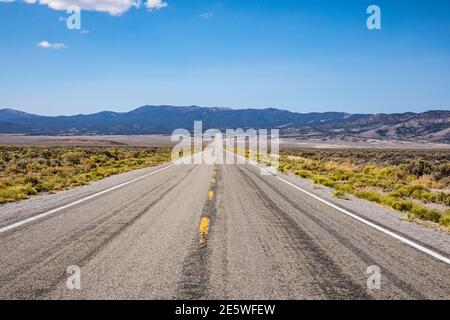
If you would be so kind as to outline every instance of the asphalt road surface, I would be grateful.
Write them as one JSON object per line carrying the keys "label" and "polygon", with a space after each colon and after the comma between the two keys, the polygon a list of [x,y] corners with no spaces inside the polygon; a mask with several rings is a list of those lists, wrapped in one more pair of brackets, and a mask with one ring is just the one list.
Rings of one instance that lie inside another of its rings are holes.
{"label": "asphalt road surface", "polygon": [[[240,165],[174,165],[117,188],[57,210],[50,214],[0,232],[0,299],[297,299],[450,299],[450,265],[343,213],[301,192],[273,176],[261,176],[258,169],[250,164]],[[68,266],[77,266],[81,269],[80,280],[81,289],[68,289]],[[378,267],[381,275],[379,284],[376,277]]]}

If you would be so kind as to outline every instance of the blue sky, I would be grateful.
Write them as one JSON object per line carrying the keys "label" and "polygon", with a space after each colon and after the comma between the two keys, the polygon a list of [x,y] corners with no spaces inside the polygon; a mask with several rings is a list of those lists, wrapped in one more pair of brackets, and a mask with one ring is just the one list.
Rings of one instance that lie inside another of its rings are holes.
{"label": "blue sky", "polygon": [[[421,1],[307,0],[221,0],[152,0],[154,6],[149,11],[144,0],[140,8],[112,4],[105,13],[101,4],[107,0],[94,1],[91,7],[82,10],[81,22],[83,31],[67,29],[63,18],[68,16],[64,9],[65,4],[82,2],[66,0],[41,0],[44,4],[30,4],[19,0],[6,3],[0,0],[0,107],[8,107],[39,114],[66,114],[91,113],[103,110],[126,111],[145,104],[199,105],[247,108],[277,107],[299,112],[326,111],[345,111],[355,113],[422,111],[432,109],[450,109],[450,2],[446,0]],[[382,30],[370,30],[366,27],[367,7],[372,4],[380,5],[382,16]]]}

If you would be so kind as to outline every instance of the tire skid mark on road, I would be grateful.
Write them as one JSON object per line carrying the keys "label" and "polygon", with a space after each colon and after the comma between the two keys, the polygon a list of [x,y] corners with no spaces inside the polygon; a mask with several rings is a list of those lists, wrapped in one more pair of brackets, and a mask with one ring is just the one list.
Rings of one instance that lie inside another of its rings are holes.
{"label": "tire skid mark on road", "polygon": [[207,296],[210,276],[210,270],[209,261],[211,253],[211,249],[208,245],[208,241],[211,235],[211,231],[217,214],[217,196],[221,180],[221,173],[217,165],[215,165],[206,202],[203,207],[197,234],[194,239],[189,252],[183,263],[182,275],[181,280],[178,286],[178,291],[176,299],[203,299]]}
{"label": "tire skid mark on road", "polygon": [[[263,182],[265,186],[269,188],[294,208],[307,217],[339,242],[343,246],[360,258],[367,266],[374,265],[378,265],[382,268],[384,276],[390,281],[414,299],[427,299],[420,292],[408,283],[403,281],[389,271],[387,267],[382,264],[382,261],[376,261],[361,249],[356,246],[316,216],[310,213],[280,191],[271,184],[260,178],[259,180]],[[255,177],[259,178],[259,176],[251,170],[247,170]]]}
{"label": "tire skid mark on road", "polygon": [[[112,211],[105,211],[105,213],[74,229],[68,234],[63,234],[52,241],[54,245],[42,251],[32,259],[36,261],[40,261],[52,256],[61,248],[68,246],[76,239],[83,241],[83,236],[94,231],[116,216],[122,214],[131,208],[135,207],[138,203],[146,201],[148,196],[153,194],[156,190],[164,188],[169,184],[171,180],[175,178],[180,173],[178,173],[167,178],[162,185],[156,186],[143,193],[139,201],[131,204],[126,203]],[[0,288],[2,287],[2,283],[13,279],[33,267],[35,263],[30,263],[29,261],[25,261],[20,267],[16,267],[14,273],[10,273],[2,274],[0,281]],[[1,236],[3,242],[15,240],[21,236],[25,229],[17,229]],[[26,229],[36,224],[43,223],[49,219],[58,218],[59,215],[53,215],[27,225]]]}
{"label": "tire skid mark on road", "polygon": [[[82,225],[77,228],[72,230],[74,232],[81,236],[87,231],[94,229],[97,225],[102,223],[110,218],[110,217],[122,212],[128,208],[130,203],[124,203],[123,205],[109,212],[107,211],[103,214],[95,218],[89,222],[90,226]],[[26,228],[28,228],[38,224],[44,223],[50,219],[57,218],[64,214],[64,212],[59,212],[59,213],[45,217],[30,223],[20,228],[12,230],[4,234],[0,234],[0,238],[2,241],[6,241],[6,238],[9,241],[15,238],[19,239]],[[156,186],[144,192],[141,196],[143,199],[162,186]],[[56,248],[60,246],[60,242],[58,241],[63,241],[67,236],[66,234],[62,234],[60,237],[55,238],[56,243],[54,247]],[[170,180],[176,178],[179,173],[175,173],[177,174],[173,174],[165,180],[163,186],[170,182]],[[53,247],[45,251],[41,254],[44,256],[53,249]],[[95,201],[92,199],[81,204],[79,206],[88,204],[90,200],[91,201]],[[76,238],[73,235],[72,238]],[[189,172],[193,170],[191,169]],[[76,208],[75,206],[72,208]]]}
{"label": "tire skid mark on road", "polygon": [[[283,273],[283,267],[278,260],[273,249],[267,242],[267,236],[269,235],[275,239],[279,239],[278,235],[272,232],[274,230],[266,225],[262,227],[252,219],[252,212],[255,212],[253,207],[242,205],[240,209],[241,209],[246,221],[243,225],[251,225],[258,229],[252,235],[261,248],[264,254],[266,263],[270,264],[270,268],[272,272],[272,277],[276,279],[279,283],[276,289],[272,287],[267,299],[270,299],[276,290],[282,290],[284,295],[289,299],[295,299],[295,296],[289,282]],[[252,190],[252,188],[239,172],[236,166],[228,166],[228,170],[232,173],[234,177],[238,177],[242,182],[243,190]],[[223,262],[225,274],[225,279],[229,278],[228,263],[227,255],[223,255]],[[236,202],[241,204],[240,193],[236,193],[231,195]],[[250,203],[256,206],[255,198],[249,198]],[[224,176],[224,188],[226,188],[226,179]],[[225,229],[223,234],[227,234],[227,230]],[[230,184],[229,190],[233,190]],[[222,215],[219,217],[224,217],[227,215]],[[228,243],[224,241],[225,245]]]}
{"label": "tire skid mark on road", "polygon": [[[382,225],[383,228],[391,232],[395,233],[404,238],[414,242],[424,247],[428,247],[428,244],[418,239],[413,238],[409,235],[399,230],[397,230],[391,227],[386,225]],[[321,202],[320,202],[313,198],[309,196],[305,198],[310,206],[314,206],[314,208],[320,208],[324,206],[329,207],[329,206]],[[339,207],[355,215],[359,215],[354,210],[345,204],[339,203]],[[448,256],[448,252],[438,248],[432,248],[435,252],[443,256]],[[363,219],[373,224],[380,224],[380,222],[373,219],[365,215]]]}
{"label": "tire skid mark on road", "polygon": [[48,211],[36,214],[30,217],[12,224],[0,228],[0,234],[6,233],[34,222],[45,218],[49,216],[67,209],[75,207],[83,203],[86,203],[105,194],[110,192],[121,188],[137,181],[139,181],[157,173],[164,171],[176,164],[172,163],[170,165],[136,178],[122,183],[95,193],[88,196],[75,201],[55,208]]}
{"label": "tire skid mark on road", "polygon": [[[250,187],[256,189],[255,193],[264,204],[271,214],[267,215],[262,212],[263,218],[270,223],[272,223],[274,228],[278,229],[277,232],[285,235],[284,239],[286,240],[285,247],[296,257],[300,264],[306,267],[312,277],[316,280],[318,285],[325,296],[330,299],[371,299],[363,286],[357,284],[336,265],[332,259],[321,247],[316,244],[314,240],[300,225],[272,200],[268,194],[245,172],[238,166],[241,175],[246,180]],[[304,258],[308,259],[305,262]]]}
{"label": "tire skid mark on road", "polygon": [[[225,206],[228,206],[225,202],[226,178],[226,171],[224,165],[220,165],[221,179],[221,185],[219,186],[220,192],[217,201],[217,214],[214,223],[214,232],[213,237],[210,237],[209,245],[214,247],[214,251],[211,252],[211,269],[215,269],[218,274],[214,276],[212,271],[211,274],[211,278],[209,282],[210,286],[208,293],[207,299],[229,299],[228,285],[230,282],[230,276],[228,256],[228,240],[227,242],[228,233],[227,220],[229,219],[225,211]],[[216,183],[217,179],[213,178],[211,183]],[[218,263],[218,267],[213,264]]]}
{"label": "tire skid mark on road", "polygon": [[[135,202],[130,206],[124,206],[123,210],[115,210],[116,215],[106,217],[102,219],[100,223],[82,230],[70,236],[62,246],[59,241],[54,247],[54,252],[48,250],[46,254],[36,258],[34,262],[28,262],[26,266],[12,273],[5,278],[2,274],[0,285],[0,297],[10,296],[13,298],[41,298],[56,289],[57,284],[65,280],[67,276],[65,267],[51,268],[55,266],[64,266],[75,265],[82,267],[120,234],[134,223],[152,207],[162,200],[175,188],[180,184],[179,180],[170,178],[165,181],[163,189],[161,185],[151,189],[152,191],[146,193],[147,197],[142,197],[139,201]],[[159,190],[160,192],[157,198],[150,202],[148,197],[153,195],[155,190]],[[181,179],[181,182],[187,179],[195,167],[194,165]]]}

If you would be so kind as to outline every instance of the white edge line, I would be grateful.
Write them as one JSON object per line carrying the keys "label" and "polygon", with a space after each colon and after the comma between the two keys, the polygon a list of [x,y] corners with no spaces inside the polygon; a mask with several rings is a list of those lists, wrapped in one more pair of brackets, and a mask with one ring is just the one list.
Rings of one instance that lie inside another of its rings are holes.
{"label": "white edge line", "polygon": [[[339,211],[344,214],[353,218],[371,227],[396,239],[408,245],[441,261],[449,265],[450,265],[450,259],[421,245],[414,242],[393,232],[382,227],[367,220],[344,209],[307,191],[277,175],[276,178],[300,191],[321,202]],[[250,163],[252,165],[260,169],[260,170],[267,171],[270,175],[274,175],[265,169],[257,165]]]}
{"label": "white edge line", "polygon": [[9,231],[32,222],[38,220],[55,213],[60,211],[74,206],[87,201],[94,198],[127,185],[140,180],[157,173],[165,170],[177,164],[173,163],[165,167],[151,172],[142,176],[120,184],[78,200],[62,206],[26,219],[4,227],[0,229],[0,234],[2,234]]}

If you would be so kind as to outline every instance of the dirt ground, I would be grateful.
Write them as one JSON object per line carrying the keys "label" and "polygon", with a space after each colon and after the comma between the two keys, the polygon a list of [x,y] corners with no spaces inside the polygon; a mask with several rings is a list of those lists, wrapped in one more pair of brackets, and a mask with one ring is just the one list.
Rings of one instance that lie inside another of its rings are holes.
{"label": "dirt ground", "polygon": [[155,135],[140,135],[128,136],[122,135],[88,136],[37,136],[15,135],[0,135],[0,145],[40,145],[44,146],[48,145],[55,146],[142,146],[146,147],[167,146],[175,145],[171,141],[171,136]]}
{"label": "dirt ground", "polygon": [[[146,147],[167,146],[172,146],[177,143],[171,141],[171,135],[109,135],[87,136],[33,136],[9,134],[0,134],[0,145],[36,145],[67,146],[142,146]],[[314,139],[280,138],[280,148],[300,148],[304,147],[315,148],[368,148],[391,149],[450,149],[450,144],[426,143],[417,143],[405,141],[386,141],[369,139],[356,141],[348,140],[328,139],[326,140]]]}

